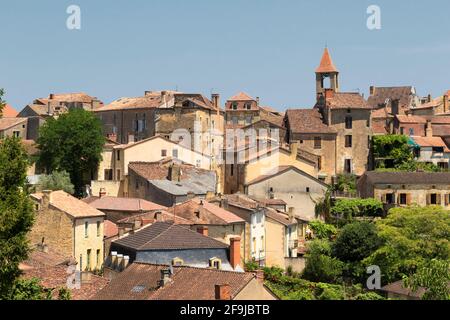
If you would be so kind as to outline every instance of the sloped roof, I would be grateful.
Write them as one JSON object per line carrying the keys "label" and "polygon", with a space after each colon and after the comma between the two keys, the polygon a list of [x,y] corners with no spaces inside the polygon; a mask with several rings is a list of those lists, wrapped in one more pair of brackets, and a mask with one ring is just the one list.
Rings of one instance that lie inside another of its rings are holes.
{"label": "sloped roof", "polygon": [[362,95],[356,92],[334,92],[331,97],[327,97],[325,101],[328,106],[333,109],[350,108],[367,109],[371,108],[367,102]]}
{"label": "sloped roof", "polygon": [[316,73],[325,73],[338,72],[338,71],[333,62],[330,55],[328,48],[325,48],[323,53],[319,67],[316,69]]}
{"label": "sloped roof", "polygon": [[52,94],[52,99],[50,95],[47,99],[48,100],[57,100],[55,101],[66,102],[77,102],[90,103],[98,98],[94,97],[93,97],[83,92],[78,92],[80,93],[68,93],[56,94]]}
{"label": "sloped roof", "polygon": [[401,123],[415,123],[422,124],[427,123],[427,119],[423,117],[419,116],[409,115],[396,115],[397,120]]}
{"label": "sloped roof", "polygon": [[255,99],[250,96],[246,93],[244,92],[240,92],[228,99],[228,101],[255,101]]}
{"label": "sloped roof", "polygon": [[[142,213],[133,215],[122,219],[117,221],[118,224],[127,223],[133,223],[136,221],[140,221],[144,222],[145,221],[144,225],[157,221],[168,222],[174,222],[175,224],[188,225],[193,225],[192,221],[183,218],[179,216],[164,210],[159,211],[155,211]],[[155,216],[159,213],[159,219]]]}
{"label": "sloped roof", "polygon": [[444,148],[444,152],[450,152],[450,151],[445,143],[441,137],[430,137],[412,136],[411,139],[413,139],[416,144],[421,147],[440,147]]}
{"label": "sloped roof", "polygon": [[27,121],[27,118],[19,118],[15,117],[9,118],[4,117],[0,118],[0,130],[5,130],[10,128]]}
{"label": "sloped roof", "polygon": [[113,237],[117,235],[118,235],[119,232],[117,224],[113,223],[112,221],[106,220],[104,222],[104,236],[107,238]]}
{"label": "sloped roof", "polygon": [[[62,211],[75,218],[94,217],[103,217],[106,215],[104,213],[94,208],[88,204],[78,199],[63,191],[52,191],[50,197],[50,205]],[[44,194],[41,192],[32,194],[31,197],[37,200],[42,200]]]}
{"label": "sloped roof", "polygon": [[5,104],[1,112],[2,116],[2,117],[6,118],[10,118],[17,117],[18,113],[13,107],[8,104]]}
{"label": "sloped roof", "polygon": [[384,172],[380,172],[370,171],[363,174],[367,179],[367,183],[376,184],[408,184],[412,185],[431,184],[439,184],[450,185],[450,172]]}
{"label": "sloped roof", "polygon": [[157,222],[119,240],[113,242],[117,245],[139,251],[151,250],[202,249],[225,249],[229,246],[212,238],[204,236],[187,228],[172,223],[164,222]]}
{"label": "sloped roof", "polygon": [[162,104],[161,95],[147,95],[140,97],[126,97],[120,98],[114,101],[109,104],[99,108],[94,112],[99,112],[119,110],[134,109],[153,108],[157,108]]}
{"label": "sloped roof", "polygon": [[259,183],[277,176],[292,170],[316,182],[324,186],[328,186],[325,183],[318,179],[310,175],[294,166],[279,166],[270,172],[270,174],[260,176],[251,181],[246,184],[247,186]]}
{"label": "sloped roof", "polygon": [[374,87],[375,90],[374,95],[369,96],[368,100],[368,104],[373,108],[377,108],[385,104],[388,99],[392,101],[393,100],[399,100],[400,107],[409,107],[411,102],[411,94],[413,90],[413,86],[401,86],[397,87]]}
{"label": "sloped roof", "polygon": [[333,133],[333,134],[338,132],[331,127],[328,126],[324,123],[322,115],[319,110],[315,108],[316,109],[290,109],[286,111],[286,115],[289,122],[290,130],[294,133]]}
{"label": "sloped roof", "polygon": [[289,227],[287,226],[296,225],[297,223],[296,219],[290,220],[288,215],[271,208],[266,208],[266,217],[271,219],[283,225]]}
{"label": "sloped roof", "polygon": [[232,299],[256,277],[254,273],[244,272],[222,271],[221,270],[189,267],[185,266],[176,266],[172,267],[173,273],[169,284],[163,287],[159,287],[158,283],[161,277],[161,270],[168,270],[168,266],[142,263],[135,262],[115,278],[94,297],[93,300],[215,300],[215,286],[226,284],[230,285]]}
{"label": "sloped roof", "polygon": [[143,199],[136,198],[132,198],[114,197],[106,196],[100,198],[96,197],[92,201],[88,201],[89,205],[99,210],[118,211],[130,211],[134,212],[141,211],[164,210],[168,208],[157,204]]}

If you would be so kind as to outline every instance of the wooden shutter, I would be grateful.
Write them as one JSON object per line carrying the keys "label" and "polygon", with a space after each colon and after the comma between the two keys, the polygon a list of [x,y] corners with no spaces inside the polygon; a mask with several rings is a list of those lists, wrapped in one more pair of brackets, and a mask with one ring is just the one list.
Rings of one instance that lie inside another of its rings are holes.
{"label": "wooden shutter", "polygon": [[442,201],[442,194],[438,193],[436,195],[436,203],[439,205],[441,205]]}
{"label": "wooden shutter", "polygon": [[450,194],[445,194],[444,196],[444,200],[445,206],[448,206],[449,204],[449,200]]}
{"label": "wooden shutter", "polygon": [[431,194],[427,194],[426,197],[426,205],[430,205],[431,201]]}
{"label": "wooden shutter", "polygon": [[406,197],[406,201],[407,205],[410,205],[411,203],[411,194],[407,194]]}

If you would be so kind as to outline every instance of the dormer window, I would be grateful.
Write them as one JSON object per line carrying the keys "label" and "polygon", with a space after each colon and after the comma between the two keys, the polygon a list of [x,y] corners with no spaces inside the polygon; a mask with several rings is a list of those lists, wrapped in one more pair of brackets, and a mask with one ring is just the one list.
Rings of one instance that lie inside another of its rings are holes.
{"label": "dormer window", "polygon": [[237,103],[232,103],[232,108],[233,110],[237,110],[237,105],[238,107]]}
{"label": "dormer window", "polygon": [[215,257],[210,259],[210,267],[215,269],[220,270],[221,268],[221,263],[222,263],[221,259]]}
{"label": "dormer window", "polygon": [[245,109],[250,110],[251,108],[251,104],[250,103],[246,103],[245,105]]}
{"label": "dormer window", "polygon": [[180,266],[184,265],[184,263],[183,259],[177,257],[172,260],[172,265],[175,266]]}

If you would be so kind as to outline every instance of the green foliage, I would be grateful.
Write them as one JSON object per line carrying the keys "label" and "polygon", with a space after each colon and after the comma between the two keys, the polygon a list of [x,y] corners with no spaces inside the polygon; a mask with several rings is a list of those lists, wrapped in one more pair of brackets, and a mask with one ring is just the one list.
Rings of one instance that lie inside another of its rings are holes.
{"label": "green foliage", "polygon": [[403,163],[394,168],[379,168],[375,171],[384,172],[415,172],[419,171],[428,172],[441,172],[442,170],[436,165],[432,163],[419,162],[415,160],[410,160],[408,161]]}
{"label": "green foliage", "polygon": [[386,283],[394,282],[414,273],[432,259],[438,259],[446,261],[450,259],[450,211],[446,210],[438,206],[423,207],[414,206],[412,207],[391,209],[387,218],[376,222],[379,237],[382,239],[382,245],[373,253],[368,257],[362,261],[366,265],[378,265],[381,269],[383,273],[383,281]]}
{"label": "green foliage", "polygon": [[415,292],[421,287],[427,289],[421,300],[450,300],[450,291],[449,287],[450,279],[450,264],[448,260],[441,260],[433,259],[422,267],[412,276],[404,278],[404,284]]}
{"label": "green foliage", "polygon": [[383,208],[383,204],[380,200],[371,198],[364,199],[356,198],[351,199],[340,199],[336,200],[336,201],[331,209],[331,215],[336,218],[346,221],[350,221],[356,217],[381,217],[384,213]]}
{"label": "green foliage", "polygon": [[374,292],[363,292],[365,293],[361,293],[357,295],[356,294],[355,300],[386,300],[384,297]]}
{"label": "green foliage", "polygon": [[60,288],[58,291],[58,300],[71,300],[71,291],[66,288]]}
{"label": "green foliage", "polygon": [[0,118],[2,118],[2,112],[4,107],[6,103],[3,99],[4,91],[4,89],[0,88]]}
{"label": "green foliage", "polygon": [[46,289],[40,284],[40,280],[36,278],[31,279],[20,279],[15,282],[14,288],[12,294],[7,298],[10,300],[52,300],[52,291]]}
{"label": "green foliage", "polygon": [[55,191],[62,190],[70,194],[74,194],[74,186],[70,180],[70,175],[65,171],[55,171],[48,175],[43,175],[39,180],[40,191],[45,190],[50,190]]}
{"label": "green foliage", "polygon": [[325,222],[329,223],[331,220],[331,205],[332,207],[331,200],[331,194],[332,190],[330,189],[325,193],[323,198],[316,202],[315,207],[315,217],[324,219]]}
{"label": "green foliage", "polygon": [[6,137],[0,144],[0,299],[9,297],[14,287],[15,280],[20,276],[19,263],[27,258],[29,249],[28,248],[27,234],[31,229],[34,218],[31,201],[29,200],[28,195],[24,192],[26,183],[26,171],[28,166],[27,155],[19,139],[18,138]]}
{"label": "green foliage", "polygon": [[306,264],[303,273],[303,278],[315,282],[324,282],[335,283],[341,278],[344,265],[342,262],[335,258],[331,257],[332,249],[329,241],[320,239],[316,239],[308,244],[308,250],[306,256]]}
{"label": "green foliage", "polygon": [[320,239],[330,239],[334,237],[337,233],[337,231],[336,227],[330,224],[323,223],[323,222],[318,220],[314,220],[309,223],[309,226],[311,229],[315,238]]}
{"label": "green foliage", "polygon": [[379,158],[390,159],[390,165],[386,165],[386,162],[381,162],[377,163],[377,168],[383,168],[387,167],[396,168],[400,165],[413,159],[413,155],[411,151],[411,146],[408,145],[409,137],[402,135],[382,135],[378,136],[374,136],[372,145],[373,147],[373,154],[376,159]]}
{"label": "green foliage", "polygon": [[70,174],[71,180],[75,188],[76,195],[82,195],[83,185],[83,174],[96,170],[101,159],[101,155],[105,139],[102,133],[102,129],[100,121],[95,115],[82,109],[73,109],[62,115],[57,119],[50,118],[46,122],[40,129],[40,135],[37,141],[40,150],[40,154],[38,163],[49,172],[66,170]]}
{"label": "green foliage", "polygon": [[333,187],[334,190],[337,191],[345,192],[349,193],[356,192],[356,184],[357,180],[356,175],[352,174],[338,174],[337,177],[336,183]]}
{"label": "green foliage", "polygon": [[250,262],[246,262],[244,268],[247,272],[252,272],[258,270],[260,267],[259,263],[255,261],[248,261]]}

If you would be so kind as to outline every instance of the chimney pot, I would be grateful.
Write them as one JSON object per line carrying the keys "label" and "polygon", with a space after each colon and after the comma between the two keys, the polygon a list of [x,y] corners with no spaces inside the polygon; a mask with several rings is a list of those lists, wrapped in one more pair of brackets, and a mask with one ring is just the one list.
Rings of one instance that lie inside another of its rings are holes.
{"label": "chimney pot", "polygon": [[237,269],[235,268],[240,265],[241,261],[240,257],[240,245],[241,239],[240,237],[230,238],[230,263],[233,269]]}
{"label": "chimney pot", "polygon": [[162,287],[163,287],[169,283],[171,279],[171,270],[169,269],[163,269],[159,272],[161,272],[161,278],[159,282],[159,286]]}
{"label": "chimney pot", "polygon": [[106,196],[107,195],[106,190],[105,188],[100,188],[99,193],[99,198],[102,198]]}
{"label": "chimney pot", "polygon": [[231,300],[231,286],[227,284],[222,284],[224,285],[215,285],[215,296],[216,300]]}
{"label": "chimney pot", "polygon": [[375,95],[375,86],[370,86],[370,94],[371,96]]}
{"label": "chimney pot", "polygon": [[209,230],[207,226],[201,226],[197,228],[197,232],[203,235],[204,236],[208,236],[209,232]]}
{"label": "chimney pot", "polygon": [[444,95],[443,100],[443,112],[445,113],[449,111],[448,108],[449,101],[449,97],[448,95]]}

